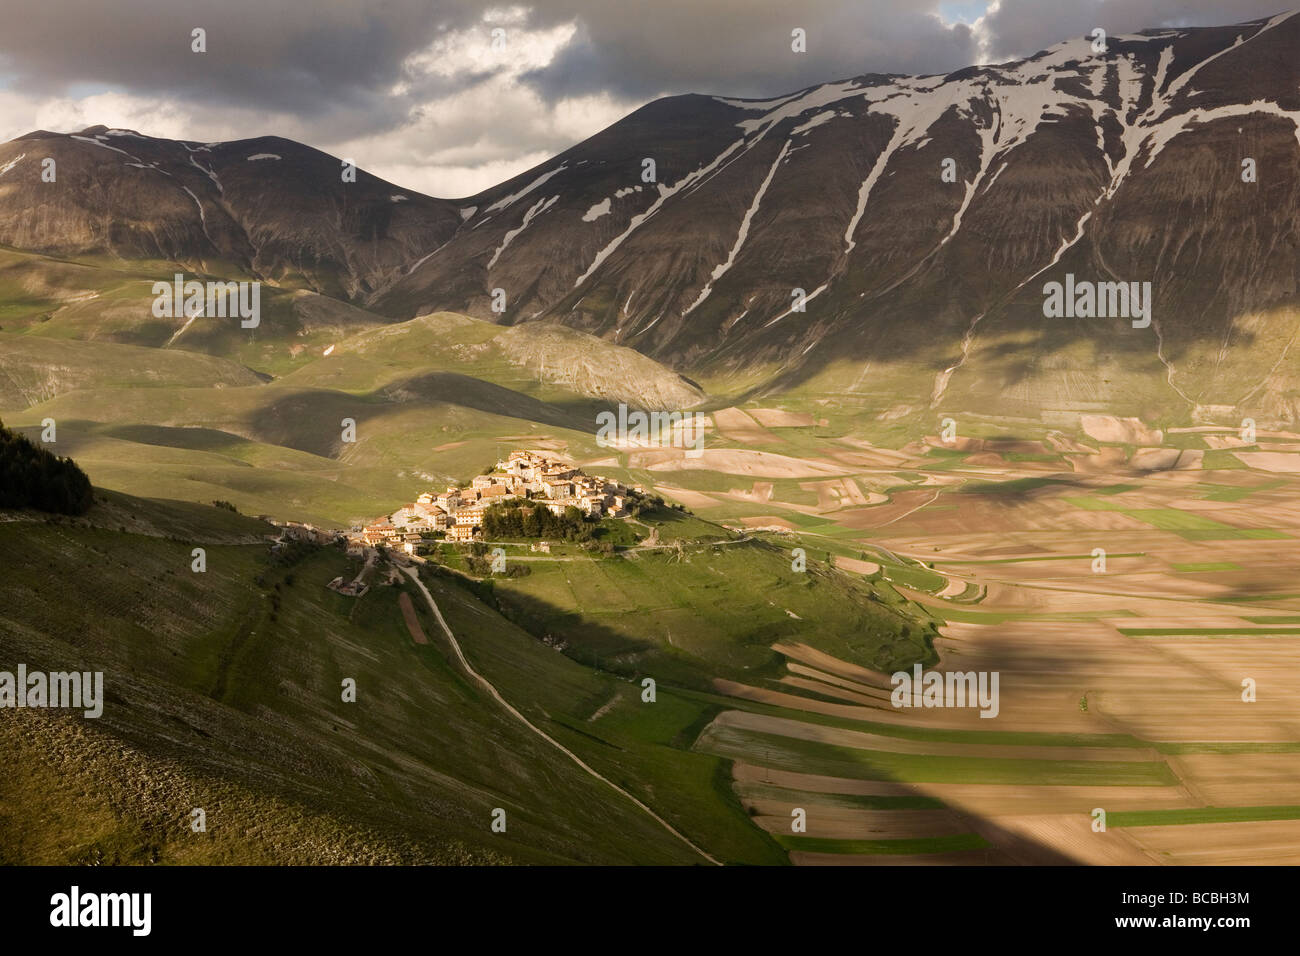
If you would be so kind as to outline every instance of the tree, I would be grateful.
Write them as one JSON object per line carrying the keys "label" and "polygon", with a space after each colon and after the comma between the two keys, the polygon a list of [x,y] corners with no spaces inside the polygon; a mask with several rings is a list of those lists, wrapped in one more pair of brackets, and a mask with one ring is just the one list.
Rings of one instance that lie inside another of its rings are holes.
{"label": "tree", "polygon": [[43,511],[74,515],[84,514],[93,505],[93,491],[88,476],[69,458],[61,458],[36,445],[24,436],[11,431],[0,423],[0,508],[31,508]]}

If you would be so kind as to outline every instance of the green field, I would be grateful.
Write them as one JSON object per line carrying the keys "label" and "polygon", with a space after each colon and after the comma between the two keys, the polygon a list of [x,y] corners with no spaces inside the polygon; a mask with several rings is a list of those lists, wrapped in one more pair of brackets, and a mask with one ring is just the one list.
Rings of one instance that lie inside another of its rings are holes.
{"label": "green field", "polygon": [[[647,519],[660,528],[660,539],[684,542],[682,552],[670,547],[596,558],[578,553],[563,560],[530,562],[528,577],[493,579],[490,592],[504,614],[538,638],[561,633],[566,641],[565,653],[582,663],[630,679],[647,674],[683,686],[705,689],[713,677],[753,680],[780,675],[781,659],[770,646],[784,640],[807,643],[847,660],[889,670],[930,659],[929,628],[918,609],[878,596],[874,586],[858,577],[812,562],[804,573],[792,571],[789,551],[756,539],[712,543],[726,532],[692,518]],[[701,535],[686,543],[674,535],[689,530]]]}
{"label": "green field", "polygon": [[1205,807],[1199,808],[1143,811],[1113,811],[1107,814],[1107,827],[1131,827],[1288,820],[1300,819],[1300,806],[1264,806],[1260,807]]}
{"label": "green field", "polygon": [[860,839],[833,839],[791,835],[781,835],[777,838],[782,845],[791,851],[873,855],[904,855],[929,854],[986,849],[992,847],[983,837],[973,833],[939,837],[870,840]]}
{"label": "green field", "polygon": [[857,779],[928,783],[1123,786],[1172,786],[1178,781],[1166,763],[1151,761],[1040,760],[1013,758],[978,758],[901,754],[864,750],[731,727],[713,727],[696,743],[697,748],[709,753],[738,758],[761,753],[764,765],[779,769]]}

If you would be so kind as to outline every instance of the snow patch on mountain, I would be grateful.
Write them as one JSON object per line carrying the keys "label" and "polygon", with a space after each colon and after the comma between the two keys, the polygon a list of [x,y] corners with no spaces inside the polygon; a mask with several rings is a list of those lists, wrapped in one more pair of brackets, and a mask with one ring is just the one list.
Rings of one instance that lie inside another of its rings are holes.
{"label": "snow patch on mountain", "polygon": [[514,239],[524,231],[535,218],[550,209],[560,198],[558,194],[548,200],[540,199],[527,211],[520,225],[516,228],[505,233],[502,243],[495,251],[488,264],[489,269],[495,265],[500,256]]}
{"label": "snow patch on mountain", "polygon": [[519,199],[543,185],[553,177],[567,168],[567,164],[561,164],[560,166],[543,174],[521,190],[502,198],[495,203],[487,207],[486,212],[494,212],[505,209]]}
{"label": "snow patch on mountain", "polygon": [[862,93],[863,89],[856,79],[844,82],[824,84],[786,101],[777,101],[781,104],[766,111],[763,116],[753,119],[743,120],[736,124],[747,134],[755,132],[764,127],[768,129],[785,119],[796,117],[807,111],[824,107],[853,95]]}
{"label": "snow patch on mountain", "polygon": [[687,315],[702,303],[711,293],[713,283],[723,276],[732,266],[748,235],[751,223],[759,208],[761,201],[775,174],[791,145],[791,140],[787,139],[755,194],[741,222],[737,239],[730,251],[726,260],[714,269],[709,280],[702,289],[697,298],[681,315]]}
{"label": "snow patch on mountain", "polygon": [[826,110],[816,114],[809,120],[796,127],[791,131],[791,135],[799,135],[824,124],[840,115],[836,110]]}
{"label": "snow patch on mountain", "polygon": [[729,98],[714,96],[714,100],[735,108],[750,111],[769,111],[799,95],[797,94],[766,100],[752,100]]}
{"label": "snow patch on mountain", "polygon": [[[219,194],[224,196],[224,190],[220,180],[214,170],[197,162],[193,154],[201,150],[195,149],[194,149],[183,143],[181,144],[187,151],[190,164],[208,176],[215,186]],[[202,150],[209,152],[211,150]]]}
{"label": "snow patch on mountain", "polygon": [[611,199],[607,197],[600,202],[593,205],[586,211],[582,217],[582,222],[592,222],[601,217],[610,213],[611,209]]}
{"label": "snow patch on mountain", "polygon": [[205,213],[201,203],[197,195],[187,187],[183,186],[181,188],[191,197],[197,206],[200,217],[202,230],[205,236],[214,247],[216,245],[209,233],[208,233]]}
{"label": "snow patch on mountain", "polygon": [[405,274],[409,275],[448,245],[452,240],[448,240],[416,261],[407,269]]}
{"label": "snow patch on mountain", "polygon": [[[829,287],[829,281],[819,286],[812,292],[807,294],[803,300],[804,305],[816,298]],[[764,328],[769,327],[795,311],[795,307],[793,303],[792,306],[771,320],[764,324]]]}
{"label": "snow patch on mountain", "polygon": [[625,230],[599,251],[588,268],[575,282],[574,288],[578,287],[594,273],[610,254],[643,223],[653,217],[667,199],[699,180],[707,176],[746,142],[743,138],[734,142],[708,164],[693,171],[671,186],[659,185],[659,196],[643,213],[633,216]]}
{"label": "snow patch on mountain", "polygon": [[139,158],[118,147],[112,146],[100,141],[98,138],[87,137],[71,134],[69,138],[79,141],[117,152],[128,157],[137,162],[142,162]]}

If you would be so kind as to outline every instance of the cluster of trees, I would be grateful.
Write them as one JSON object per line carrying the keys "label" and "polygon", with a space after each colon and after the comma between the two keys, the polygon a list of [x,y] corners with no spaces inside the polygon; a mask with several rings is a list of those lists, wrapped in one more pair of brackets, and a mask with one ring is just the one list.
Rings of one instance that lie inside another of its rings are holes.
{"label": "cluster of trees", "polygon": [[591,540],[596,522],[587,518],[580,509],[571,506],[566,508],[563,515],[556,515],[544,506],[499,504],[489,507],[484,514],[482,534],[489,540],[529,538],[544,538],[571,541],[586,541]]}
{"label": "cluster of trees", "polygon": [[[656,496],[654,497],[646,497],[635,500],[628,506],[628,513],[633,517],[638,517],[644,513],[651,512],[656,508],[662,508],[666,506],[663,498]],[[681,506],[675,505],[671,507],[685,509]]]}
{"label": "cluster of trees", "polygon": [[24,436],[11,431],[0,423],[0,508],[31,508],[43,511],[74,515],[84,514],[93,504],[93,493],[89,477],[69,458],[61,458],[37,446]]}
{"label": "cluster of trees", "polygon": [[291,539],[281,542],[278,546],[273,547],[269,559],[269,563],[274,566],[285,567],[291,567],[299,563],[320,550],[322,546],[314,542],[300,539]]}
{"label": "cluster of trees", "polygon": [[[463,553],[464,558],[469,571],[477,576],[486,577],[494,574],[493,567],[493,556],[489,554],[487,545],[482,542],[472,542]],[[507,561],[504,576],[517,578],[527,576],[532,572],[529,567],[518,563]]]}

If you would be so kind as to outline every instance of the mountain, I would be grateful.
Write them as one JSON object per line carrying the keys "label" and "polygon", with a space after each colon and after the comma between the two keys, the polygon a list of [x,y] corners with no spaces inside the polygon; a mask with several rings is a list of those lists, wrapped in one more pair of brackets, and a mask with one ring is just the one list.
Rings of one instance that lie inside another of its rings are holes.
{"label": "mountain", "polygon": [[[512,182],[468,201],[476,210],[449,244],[374,299],[376,310],[401,315],[437,304],[487,316],[488,290],[499,285],[512,295],[505,321],[551,320],[613,338],[682,369],[780,368],[786,387],[846,362],[909,372],[889,382],[892,401],[969,407],[998,404],[1009,413],[1034,417],[1118,406],[1152,416],[1243,403],[1279,419],[1295,419],[1296,381],[1287,351],[1297,331],[1295,210],[1300,186],[1299,17],[1286,14],[1240,26],[1158,31],[1109,39],[1103,54],[1086,38],[1068,40],[1023,61],[933,77],[866,75],[763,102],[689,96],[659,101]],[[1124,320],[1044,319],[1042,285],[1069,273],[1084,281],[1151,281],[1154,320],[1143,330]],[[640,183],[641,157],[657,158],[658,184]],[[1246,158],[1254,159],[1259,182],[1241,181]],[[791,311],[795,288],[806,291],[806,312]],[[955,182],[942,180],[945,160],[954,161]]]}
{"label": "mountain", "polygon": [[[976,410],[1054,425],[1077,425],[1081,414],[1105,410],[1165,422],[1255,417],[1285,423],[1300,417],[1300,376],[1290,347],[1299,333],[1295,210],[1300,200],[1300,16],[1285,14],[1236,26],[1161,30],[1108,38],[1099,53],[1090,37],[1071,38],[1024,60],[936,76],[864,75],[761,102],[691,94],[658,100],[533,170],[475,196],[453,202],[424,197],[361,173],[355,185],[340,182],[338,159],[276,137],[212,145],[161,140],[97,127],[68,137],[39,131],[0,147],[0,244],[24,250],[164,259],[214,271],[244,272],[345,299],[391,321],[448,309],[507,325],[543,322],[571,327],[629,346],[707,384],[830,394],[887,418]],[[1150,283],[1150,320],[1045,317],[1045,283]],[[59,186],[39,183],[39,157],[59,159]],[[655,182],[643,181],[646,159],[654,160]]]}
{"label": "mountain", "polygon": [[[364,293],[390,273],[448,238],[461,220],[456,205],[401,189],[358,169],[354,182],[343,182],[343,162],[313,148],[274,136],[224,143],[203,143],[150,138],[134,131],[96,126],[74,133],[33,132],[0,146],[0,243],[26,250],[67,255],[102,253],[126,259],[165,259],[202,271],[243,273],[286,285],[301,286],[347,299]],[[44,160],[54,159],[55,182],[41,180]]]}

